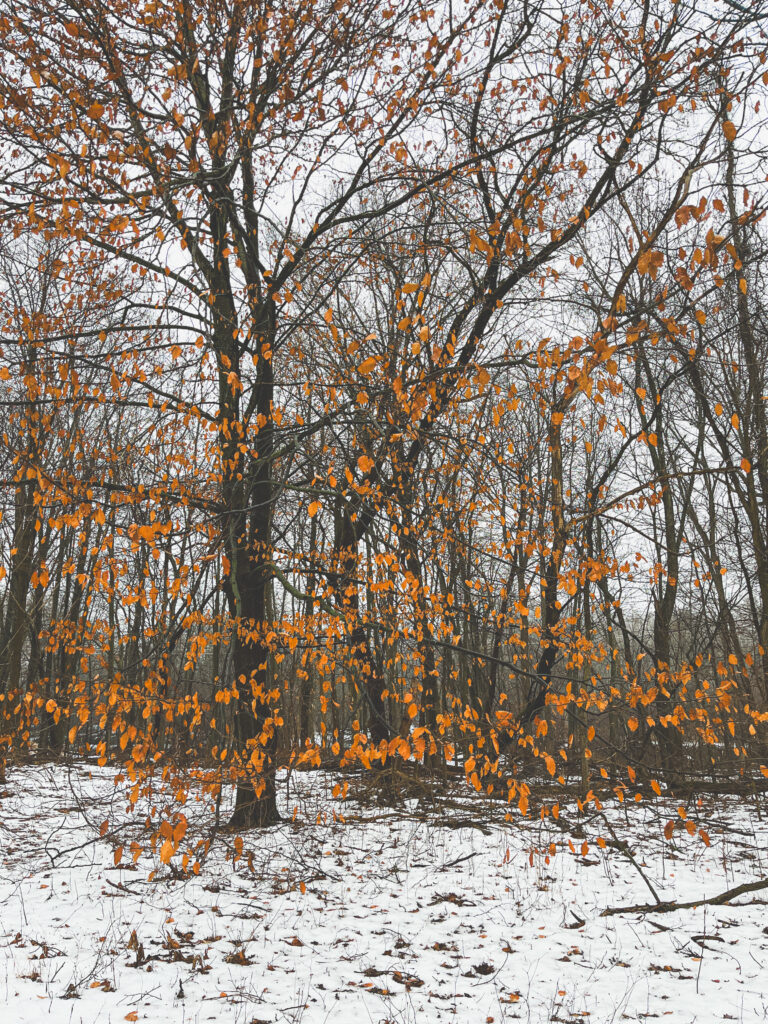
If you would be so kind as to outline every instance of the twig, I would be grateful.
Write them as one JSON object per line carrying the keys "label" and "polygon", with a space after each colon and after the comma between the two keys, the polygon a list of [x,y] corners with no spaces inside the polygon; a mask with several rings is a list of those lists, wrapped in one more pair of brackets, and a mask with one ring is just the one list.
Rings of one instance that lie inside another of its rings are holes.
{"label": "twig", "polygon": [[473,852],[457,858],[447,863],[442,866],[443,869],[449,868],[472,858],[477,855],[477,852]]}
{"label": "twig", "polygon": [[454,829],[467,828],[474,828],[479,830],[486,835],[492,835],[492,831],[483,823],[466,818],[459,819],[447,820],[440,822],[441,827]]}
{"label": "twig", "polygon": [[[699,959],[696,981],[696,994],[699,995],[699,985],[701,972],[706,949],[705,941],[701,941],[699,944],[701,948],[701,955]],[[704,909],[703,930],[703,940],[706,940],[706,905]]]}
{"label": "twig", "polygon": [[617,836],[615,831],[606,816],[603,813],[601,816],[612,836],[614,841],[615,847],[627,857],[640,875],[651,893],[656,902],[656,906],[663,904],[653,885],[635,858],[627,842],[620,840]]}
{"label": "twig", "polygon": [[768,888],[768,877],[755,882],[745,883],[730,889],[716,896],[680,903],[672,901],[661,902],[656,904],[641,904],[624,907],[617,907],[607,908],[601,912],[601,917],[627,913],[663,913],[686,909],[691,909],[704,905],[722,905],[743,894]]}

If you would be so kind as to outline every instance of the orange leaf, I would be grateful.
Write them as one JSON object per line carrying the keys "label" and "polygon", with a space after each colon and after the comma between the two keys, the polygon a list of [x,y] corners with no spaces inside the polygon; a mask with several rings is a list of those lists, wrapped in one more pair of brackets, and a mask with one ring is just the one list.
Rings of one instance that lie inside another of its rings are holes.
{"label": "orange leaf", "polygon": [[639,256],[637,265],[640,275],[650,275],[654,281],[664,261],[664,256],[661,251],[651,250],[647,250]]}
{"label": "orange leaf", "polygon": [[731,142],[735,140],[737,133],[735,126],[732,121],[728,120],[723,122],[723,132],[727,140]]}
{"label": "orange leaf", "polygon": [[133,1011],[125,1015],[124,1020],[134,1022],[138,1020],[138,1011]]}
{"label": "orange leaf", "polygon": [[173,845],[170,840],[166,839],[161,848],[160,857],[161,861],[166,864],[169,863],[174,851]]}
{"label": "orange leaf", "polygon": [[675,825],[675,821],[670,819],[665,826],[664,831],[664,835],[667,840],[671,839],[674,831]]}
{"label": "orange leaf", "polygon": [[372,459],[366,455],[358,457],[357,464],[362,473],[366,473],[373,467],[374,463]]}
{"label": "orange leaf", "polygon": [[309,518],[313,518],[321,508],[320,504],[317,500],[310,503],[308,510],[308,514]]}
{"label": "orange leaf", "polygon": [[372,372],[376,365],[376,360],[374,357],[370,357],[365,360],[359,365],[358,370],[361,374],[366,375]]}
{"label": "orange leaf", "polygon": [[750,461],[746,458],[742,458],[740,464],[741,468],[745,473],[749,473],[751,470],[751,465]]}

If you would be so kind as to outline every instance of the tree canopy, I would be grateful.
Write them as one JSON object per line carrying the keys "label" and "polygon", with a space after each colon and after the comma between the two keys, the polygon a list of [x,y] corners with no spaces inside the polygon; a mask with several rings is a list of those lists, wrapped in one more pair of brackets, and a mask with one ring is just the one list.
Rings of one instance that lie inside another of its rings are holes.
{"label": "tree canopy", "polygon": [[578,777],[582,800],[739,778],[764,768],[768,691],[768,325],[765,304],[765,3],[623,0],[608,3],[480,0],[430,6],[422,0],[145,0],[2,0],[0,88],[0,389],[3,559],[0,571],[0,732],[5,751],[87,751],[122,764],[134,797],[159,772],[178,800],[152,834],[168,859],[184,847],[183,783],[192,765],[211,787],[237,786],[234,829],[274,823],[279,769],[331,763],[385,772],[392,763],[428,774],[459,768],[471,784],[527,814],[533,781]]}

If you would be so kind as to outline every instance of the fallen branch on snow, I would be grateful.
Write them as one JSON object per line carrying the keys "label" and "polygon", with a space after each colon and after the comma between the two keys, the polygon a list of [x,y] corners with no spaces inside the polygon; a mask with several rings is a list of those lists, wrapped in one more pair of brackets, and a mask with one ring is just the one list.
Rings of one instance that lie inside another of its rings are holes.
{"label": "fallen branch on snow", "polygon": [[661,902],[654,904],[641,904],[624,907],[615,907],[607,908],[601,912],[601,917],[610,916],[627,913],[660,913],[693,908],[704,905],[722,905],[743,894],[768,888],[768,877],[755,882],[745,883],[725,891],[717,896],[679,903],[674,901]]}

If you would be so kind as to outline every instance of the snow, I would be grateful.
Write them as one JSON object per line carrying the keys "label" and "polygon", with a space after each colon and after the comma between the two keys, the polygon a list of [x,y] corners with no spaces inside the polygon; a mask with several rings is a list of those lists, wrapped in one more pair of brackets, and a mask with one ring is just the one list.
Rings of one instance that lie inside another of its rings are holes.
{"label": "snow", "polygon": [[[98,835],[100,821],[116,822],[125,804],[109,770],[83,765],[15,767],[0,805],[0,997],[10,1024],[105,1024],[131,1020],[180,1024],[285,1022],[315,1024],[547,1021],[602,1023],[667,1017],[676,1023],[768,1020],[768,933],[763,892],[749,893],[730,904],[655,914],[599,915],[606,907],[654,902],[643,874],[663,899],[695,900],[768,875],[768,824],[764,806],[731,798],[688,809],[711,835],[711,848],[681,829],[669,842],[663,836],[664,821],[678,817],[676,804],[661,800],[605,810],[616,837],[629,842],[636,863],[614,847],[598,848],[595,836],[611,836],[599,814],[586,822],[587,854],[582,856],[582,839],[546,818],[504,820],[504,808],[468,796],[423,807],[368,808],[331,799],[334,777],[320,772],[293,774],[285,824],[244,838],[254,857],[231,863],[233,837],[218,835],[199,877],[175,878],[151,854],[113,866],[114,824],[103,840]],[[190,831],[210,825],[201,804],[197,820],[190,813]],[[125,819],[126,849],[142,824]],[[564,808],[562,819],[576,825],[576,811]]]}

